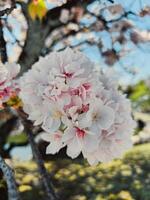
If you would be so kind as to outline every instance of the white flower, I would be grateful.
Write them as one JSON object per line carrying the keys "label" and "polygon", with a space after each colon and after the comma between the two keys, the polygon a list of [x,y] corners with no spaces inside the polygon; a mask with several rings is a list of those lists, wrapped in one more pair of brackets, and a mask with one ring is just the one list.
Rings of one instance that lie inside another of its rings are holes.
{"label": "white flower", "polygon": [[0,66],[0,82],[2,85],[3,81],[4,83],[7,78],[8,71],[7,70],[5,67],[6,66]]}
{"label": "white flower", "polygon": [[17,75],[18,74],[20,70],[20,66],[14,63],[6,63],[5,65],[1,65],[0,68],[0,88],[2,88],[6,86],[8,83],[8,85],[10,84],[9,81],[13,80]]}
{"label": "white flower", "polygon": [[86,150],[88,152],[92,152],[98,148],[98,144],[99,142],[96,135],[95,135],[91,132],[87,130],[80,129],[77,127],[68,127],[64,132],[63,137],[62,135],[62,140],[67,146],[67,155],[71,157],[72,158],[76,158],[82,151]]}
{"label": "white flower", "polygon": [[[32,119],[31,114],[32,110],[36,110],[40,106],[39,110],[42,112],[42,108],[45,114],[45,101],[49,102],[49,107],[47,103],[47,105],[50,110],[51,103],[57,101],[58,103],[63,102],[67,105],[76,98],[77,94],[73,95],[70,92],[79,93],[79,89],[78,86],[82,84],[83,80],[87,82],[93,68],[91,62],[82,54],[80,52],[74,53],[71,49],[67,48],[66,50],[59,53],[55,52],[45,57],[40,59],[38,63],[34,64],[31,70],[24,74],[24,75],[20,80],[20,90],[21,88],[20,97],[24,104],[24,108],[28,107],[32,108],[31,111],[26,109],[25,112],[29,113],[29,119],[33,120],[36,121],[36,116]],[[44,117],[42,123],[46,123]],[[40,117],[38,113],[37,119]],[[50,64],[48,63],[50,59]],[[77,87],[74,86],[77,85]]]}
{"label": "white flower", "polygon": [[135,126],[135,124],[131,117],[131,106],[129,100],[117,90],[116,78],[113,78],[112,72],[101,73],[101,71],[95,70],[93,63],[90,62],[88,58],[79,52],[75,52],[69,48],[67,49],[61,52],[55,52],[50,54],[44,58],[40,58],[38,62],[34,64],[30,70],[20,79],[20,97],[24,105],[23,108],[25,112],[29,115],[29,119],[33,121],[35,125],[40,125],[47,133],[43,136],[50,144],[47,148],[46,152],[52,154],[56,153],[65,146],[67,147],[67,155],[73,158],[77,157],[81,152],[84,158],[86,158],[91,165],[100,162],[108,161],[121,156],[123,152],[127,150],[131,145],[131,135]]}
{"label": "white flower", "polygon": [[103,129],[107,129],[113,124],[114,120],[114,116],[115,116],[114,112],[112,108],[104,104],[100,99],[95,99],[97,100],[92,101],[89,107],[89,111],[85,114],[83,114],[79,121],[79,126],[82,128],[90,127],[90,131],[95,133],[96,134],[100,134],[101,130]]}
{"label": "white flower", "polygon": [[1,65],[0,68],[0,105],[1,107],[2,103],[6,102],[11,96],[17,93],[17,87],[15,82],[14,79],[16,77],[20,70],[20,66],[14,63],[6,63],[5,65]]}
{"label": "white flower", "polygon": [[61,148],[63,147],[62,138],[62,132],[59,131],[53,134],[47,133],[43,133],[42,135],[42,139],[48,142],[49,142],[51,143],[47,146],[46,150],[46,154],[53,154],[58,153]]}
{"label": "white flower", "polygon": [[69,10],[67,9],[62,9],[61,13],[60,18],[59,18],[62,23],[66,24],[68,22],[69,18]]}
{"label": "white flower", "polygon": [[48,110],[43,121],[43,123],[42,128],[46,131],[52,133],[58,130],[61,124],[61,118],[63,118],[64,114],[64,112],[62,108],[62,105],[60,105],[56,102],[57,103],[48,102],[50,103],[45,102],[47,103],[47,108]]}
{"label": "white flower", "polygon": [[118,158],[122,156],[123,152],[127,150],[132,147],[132,143],[130,137],[128,136],[127,138],[127,132],[126,134],[126,138],[122,139],[118,139],[114,132],[111,134],[107,136],[104,137],[103,136],[99,145],[99,147],[95,153],[95,156],[98,161],[104,162],[108,162],[115,158]]}

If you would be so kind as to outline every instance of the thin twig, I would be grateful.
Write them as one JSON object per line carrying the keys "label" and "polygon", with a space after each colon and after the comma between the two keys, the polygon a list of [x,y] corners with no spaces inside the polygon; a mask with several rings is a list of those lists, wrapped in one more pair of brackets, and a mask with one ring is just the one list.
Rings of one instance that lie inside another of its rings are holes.
{"label": "thin twig", "polygon": [[7,183],[8,191],[8,199],[11,200],[20,200],[20,197],[17,189],[16,182],[14,176],[13,170],[9,167],[1,156],[0,154],[0,168],[2,171],[5,179]]}

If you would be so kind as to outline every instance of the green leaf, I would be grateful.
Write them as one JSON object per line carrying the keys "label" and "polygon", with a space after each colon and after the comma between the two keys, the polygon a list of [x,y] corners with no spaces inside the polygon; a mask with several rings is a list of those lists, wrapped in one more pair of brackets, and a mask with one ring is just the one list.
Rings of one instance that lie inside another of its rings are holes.
{"label": "green leaf", "polygon": [[143,82],[145,81],[141,81],[133,88],[133,92],[130,97],[132,99],[130,100],[136,101],[140,98],[146,95],[150,95],[150,90],[147,85]]}

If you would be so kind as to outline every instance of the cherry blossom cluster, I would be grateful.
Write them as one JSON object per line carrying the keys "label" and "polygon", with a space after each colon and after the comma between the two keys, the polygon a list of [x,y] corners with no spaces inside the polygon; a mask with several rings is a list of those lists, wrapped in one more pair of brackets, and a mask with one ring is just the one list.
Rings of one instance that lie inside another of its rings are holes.
{"label": "cherry blossom cluster", "polygon": [[20,97],[24,104],[23,109],[28,115],[30,120],[34,122],[34,125],[40,125],[43,129],[42,138],[49,143],[46,150],[46,154],[55,154],[62,148],[66,146],[67,147],[66,154],[72,158],[76,158],[81,152],[84,158],[86,158],[91,165],[96,164],[99,162],[106,162],[121,156],[124,151],[132,146],[131,135],[135,126],[135,123],[131,116],[131,109],[129,100],[118,90],[115,77],[114,79],[111,71],[104,73],[94,67],[93,63],[83,54],[79,52],[75,52],[69,48],[60,52],[54,52],[45,57],[40,59],[20,80]]}
{"label": "cherry blossom cluster", "polygon": [[18,89],[15,81],[14,80],[15,76],[16,77],[20,70],[20,66],[15,64],[15,63],[10,64],[8,63],[4,64],[6,65],[0,65],[0,106],[1,108],[3,103],[8,101],[12,96],[17,95],[18,91]]}

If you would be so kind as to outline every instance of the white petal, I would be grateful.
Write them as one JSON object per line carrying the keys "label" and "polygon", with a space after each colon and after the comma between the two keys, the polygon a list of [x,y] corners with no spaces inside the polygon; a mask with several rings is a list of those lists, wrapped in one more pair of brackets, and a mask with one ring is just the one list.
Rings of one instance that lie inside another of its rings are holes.
{"label": "white petal", "polygon": [[72,127],[72,129],[68,128],[64,131],[64,133],[62,137],[62,141],[65,142],[66,142],[74,138],[75,136],[75,131]]}
{"label": "white petal", "polygon": [[11,79],[15,77],[17,77],[15,76],[19,73],[20,69],[20,65],[19,65],[15,63],[6,63],[6,67],[8,70],[9,74],[9,78],[11,78]]}
{"label": "white petal", "polygon": [[63,101],[62,102],[61,105],[64,105],[62,106],[70,104],[71,100],[71,99],[70,95],[65,94],[63,95],[62,96],[60,100],[59,98],[59,102]]}
{"label": "white petal", "polygon": [[69,127],[70,125],[71,127],[72,123],[68,118],[67,116],[63,116],[61,119],[63,124]]}
{"label": "white petal", "polygon": [[70,116],[71,116],[73,120],[76,120],[77,116],[78,116],[77,112],[78,108],[78,106],[72,106],[69,110],[68,112]]}
{"label": "white petal", "polygon": [[98,137],[92,136],[94,135],[87,135],[89,134],[85,135],[84,139],[82,140],[84,141],[83,144],[84,146],[83,147],[86,152],[92,152],[97,150],[99,145],[99,142]]}
{"label": "white petal", "polygon": [[42,126],[43,129],[47,132],[52,133],[58,130],[61,124],[61,123],[60,119],[54,119],[50,117],[46,118]]}
{"label": "white petal", "polygon": [[78,96],[74,96],[72,100],[73,105],[78,106],[80,108],[82,105],[82,101],[80,97]]}
{"label": "white petal", "polygon": [[77,137],[75,137],[68,143],[67,148],[67,155],[73,159],[75,158],[80,154],[81,150],[81,146],[78,144]]}
{"label": "white petal", "polygon": [[52,135],[54,134],[48,133],[42,133],[41,136],[42,139],[48,142],[51,142],[52,141],[54,136]]}
{"label": "white petal", "polygon": [[93,132],[93,135],[97,135],[95,134],[100,135],[101,131],[101,128],[99,126],[99,122],[97,123],[93,122],[93,123],[89,129],[92,134]]}
{"label": "white petal", "polygon": [[113,109],[107,106],[104,106],[101,110],[100,114],[100,118],[99,123],[100,127],[104,129],[107,129],[111,126],[114,121],[114,115],[115,117]]}
{"label": "white petal", "polygon": [[46,150],[46,154],[54,154],[58,152],[62,147],[62,144],[59,142],[53,142],[47,146]]}
{"label": "white petal", "polygon": [[93,156],[95,155],[88,155],[86,158],[88,162],[91,166],[93,166],[97,165],[99,161]]}
{"label": "white petal", "polygon": [[87,113],[82,113],[84,114],[80,114],[78,118],[79,123],[79,127],[82,128],[80,129],[90,127],[92,122],[91,117],[90,119],[87,115]]}

